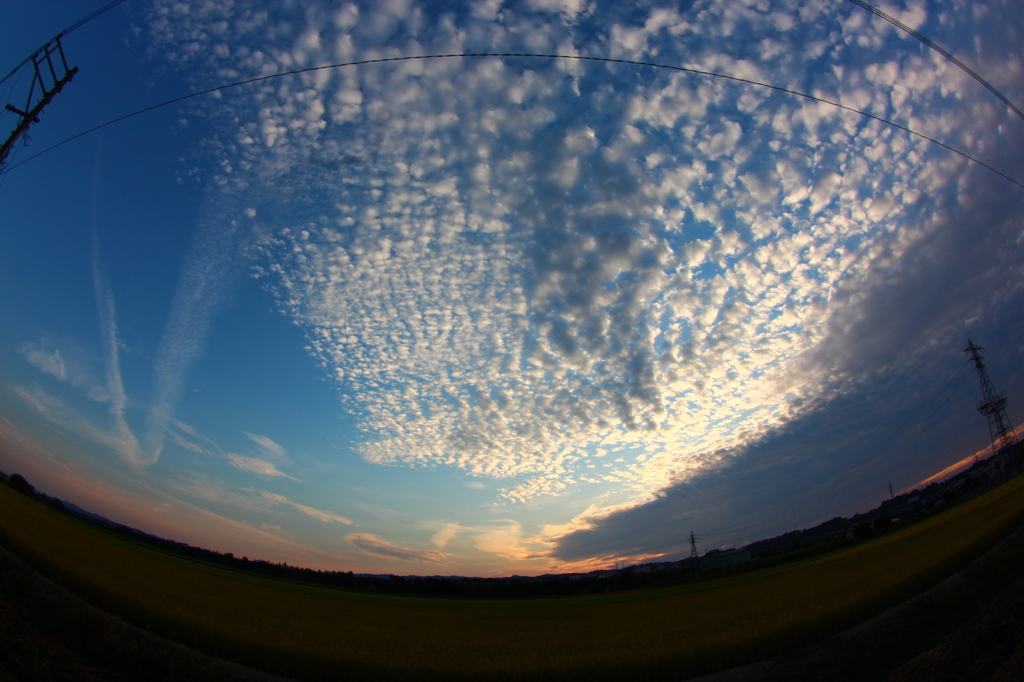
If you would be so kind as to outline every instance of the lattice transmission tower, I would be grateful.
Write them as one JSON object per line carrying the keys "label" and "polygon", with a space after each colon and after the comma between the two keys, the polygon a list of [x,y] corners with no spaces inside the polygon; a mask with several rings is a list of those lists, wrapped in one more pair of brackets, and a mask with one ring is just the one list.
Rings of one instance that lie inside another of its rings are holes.
{"label": "lattice transmission tower", "polygon": [[696,537],[692,530],[690,536],[691,558],[698,558],[698,553],[696,543]]}
{"label": "lattice transmission tower", "polygon": [[984,356],[979,352],[984,349],[968,340],[968,347],[963,351],[970,354],[970,358],[979,377],[984,398],[977,405],[977,410],[988,419],[993,455],[1004,448],[1017,442],[1015,433],[1006,411],[1007,397],[996,390],[988,374],[984,361]]}

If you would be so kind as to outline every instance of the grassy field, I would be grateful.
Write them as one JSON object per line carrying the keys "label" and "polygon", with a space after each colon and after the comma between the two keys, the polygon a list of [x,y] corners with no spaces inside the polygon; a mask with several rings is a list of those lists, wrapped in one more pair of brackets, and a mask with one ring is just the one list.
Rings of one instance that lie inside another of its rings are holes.
{"label": "grassy field", "polygon": [[424,678],[551,679],[655,676],[680,678],[754,661],[844,630],[933,585],[967,563],[1024,522],[1024,477],[1020,477],[980,498],[873,541],[797,563],[682,587],[558,599],[511,601],[475,601],[377,596],[287,583],[239,573],[172,556],[91,527],[0,486],[0,542],[60,584],[117,616],[202,651],[287,676],[306,679]]}

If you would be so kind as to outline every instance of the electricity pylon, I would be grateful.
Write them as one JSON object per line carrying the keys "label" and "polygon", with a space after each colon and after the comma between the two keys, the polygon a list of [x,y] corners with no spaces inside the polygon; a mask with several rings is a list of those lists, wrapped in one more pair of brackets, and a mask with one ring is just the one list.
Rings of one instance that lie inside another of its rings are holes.
{"label": "electricity pylon", "polygon": [[978,373],[984,399],[977,404],[977,411],[987,417],[989,426],[993,455],[1002,449],[1017,442],[1014,430],[1006,412],[1007,397],[996,390],[988,374],[984,361],[984,357],[980,352],[984,348],[973,344],[969,339],[968,346],[963,352],[970,353],[974,368]]}
{"label": "electricity pylon", "polygon": [[698,558],[698,553],[696,545],[696,538],[692,530],[691,532],[690,536],[691,558]]}
{"label": "electricity pylon", "polygon": [[[78,67],[68,68],[59,35],[41,48],[22,64],[31,63],[34,71],[24,109],[19,109],[9,103],[5,104],[6,109],[20,116],[20,121],[0,148],[0,167],[19,139],[23,137],[32,123],[39,122],[39,116],[42,111],[74,76],[78,71]],[[49,88],[43,75],[48,72],[51,84]],[[54,55],[59,55],[59,64],[55,66]],[[36,88],[37,84],[39,91],[37,95]]]}

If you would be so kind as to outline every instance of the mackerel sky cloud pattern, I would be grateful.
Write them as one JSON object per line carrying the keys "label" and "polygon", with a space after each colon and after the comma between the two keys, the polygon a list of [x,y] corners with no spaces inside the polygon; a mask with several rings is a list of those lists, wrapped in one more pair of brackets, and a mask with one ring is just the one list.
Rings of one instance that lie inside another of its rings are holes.
{"label": "mackerel sky cloud pattern", "polygon": [[[17,351],[32,366],[109,404],[119,447],[154,465],[163,447],[225,463],[256,486],[232,492],[246,510],[285,509],[347,529],[333,545],[375,559],[433,567],[476,551],[515,561],[581,566],[614,558],[668,556],[684,547],[675,522],[701,518],[707,535],[738,543],[794,522],[762,511],[791,499],[833,497],[832,507],[801,512],[806,523],[864,502],[869,467],[882,467],[878,444],[902,437],[901,426],[884,421],[942,380],[938,357],[959,352],[966,329],[986,328],[996,340],[1013,336],[996,324],[1021,289],[1021,190],[955,153],[867,116],[756,85],[647,66],[522,56],[437,58],[324,69],[233,88],[183,106],[182,126],[201,121],[208,133],[188,164],[203,169],[205,198],[154,356],[152,400],[136,442],[129,379],[117,374],[116,277],[97,276],[97,297],[105,313],[107,385],[100,385],[74,346],[51,336],[21,343]],[[154,1],[138,14],[150,59],[197,90],[291,70],[376,58],[487,52],[602,57],[689,67],[806,93],[909,127],[1013,176],[1024,134],[1023,123],[968,74],[884,20],[849,2],[781,0],[601,3],[573,0],[445,2],[445,11],[411,0],[353,3]],[[269,426],[241,423],[223,448],[185,422],[191,384],[243,272],[270,294],[277,312],[301,330],[307,355],[339,397],[344,446],[327,454],[302,451]],[[1024,100],[1019,10],[1010,2],[920,2],[881,6],[904,25],[932,36],[1016,103]],[[473,511],[441,513],[426,500],[399,533],[394,510],[337,506],[315,487],[320,473],[351,454],[365,467],[456,475],[473,495]],[[17,393],[70,424],[72,413],[31,387]],[[921,455],[905,468],[934,473]],[[838,470],[850,472],[858,485],[842,486]]]}
{"label": "mackerel sky cloud pattern", "polygon": [[[967,167],[964,161],[861,116],[753,87],[636,67],[523,58],[443,60],[342,68],[260,86],[257,103],[225,97],[239,124],[224,137],[254,171],[289,178],[294,202],[315,196],[304,220],[283,225],[275,206],[247,206],[260,232],[256,268],[287,314],[307,330],[310,350],[342,388],[364,431],[356,450],[371,463],[453,467],[509,481],[501,494],[516,500],[561,492],[582,478],[629,487],[639,497],[723,462],[729,453],[762,437],[856,375],[813,358],[884,261],[894,265],[929,236],[924,225],[943,208],[935,196]],[[788,9],[740,3],[697,3],[683,16],[672,8],[641,8],[594,31],[595,6],[532,4],[535,12],[502,11],[486,22],[469,13],[433,17],[399,2],[375,9],[313,10],[272,41],[272,14],[251,9],[225,10],[227,35],[177,24],[159,47],[184,59],[207,58],[211,74],[248,76],[360,57],[512,50],[598,55],[692,66],[802,90],[930,131],[980,130],[1002,112],[998,106],[958,107],[963,77],[917,50],[879,51],[904,38],[854,9],[819,2]],[[921,25],[925,12],[917,5],[900,16],[906,24]],[[267,205],[290,200],[273,192]],[[196,21],[220,27],[201,12]],[[809,74],[808,65],[835,64]]]}

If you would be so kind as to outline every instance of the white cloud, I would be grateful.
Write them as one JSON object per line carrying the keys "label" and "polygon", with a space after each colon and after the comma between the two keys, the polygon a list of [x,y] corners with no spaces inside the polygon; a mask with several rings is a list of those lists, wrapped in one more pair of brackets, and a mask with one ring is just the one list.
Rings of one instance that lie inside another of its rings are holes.
{"label": "white cloud", "polygon": [[379,537],[368,533],[356,533],[346,536],[347,541],[365,554],[381,558],[415,562],[421,562],[437,564],[444,563],[448,558],[445,553],[435,550],[423,550],[398,546]]}
{"label": "white cloud", "polygon": [[81,390],[91,399],[98,402],[108,402],[110,397],[104,385],[96,378],[93,368],[98,361],[76,344],[68,340],[57,340],[50,337],[44,337],[37,342],[26,342],[19,347],[18,351],[26,361],[38,369]]}
{"label": "white cloud", "polygon": [[119,341],[117,332],[116,309],[111,285],[107,274],[100,261],[98,240],[94,232],[93,239],[93,269],[94,293],[98,309],[106,379],[106,389],[109,396],[109,411],[112,429],[115,433],[118,444],[118,453],[126,463],[136,468],[149,463],[141,451],[138,441],[126,421],[125,414],[128,403],[128,399],[122,383],[119,358]]}
{"label": "white cloud", "polygon": [[240,214],[245,203],[235,197],[222,195],[208,201],[201,211],[195,235],[184,263],[154,362],[154,393],[142,438],[142,451],[146,462],[153,463],[159,459],[167,430],[183,392],[188,371],[204,350],[211,323],[239,271],[239,255],[244,233],[240,216],[234,217],[231,212],[237,210]]}
{"label": "white cloud", "polygon": [[26,343],[19,350],[28,362],[42,371],[51,375],[62,381],[68,380],[68,373],[65,362],[61,354],[59,348],[51,352],[37,346],[36,344]]}
{"label": "white cloud", "polygon": [[177,492],[217,505],[227,505],[239,510],[251,512],[262,512],[272,505],[281,505],[295,509],[324,523],[336,522],[346,525],[353,525],[352,521],[338,514],[296,503],[284,496],[266,491],[249,489],[237,490],[214,478],[194,472],[190,472],[182,476],[168,480],[168,485]]}
{"label": "white cloud", "polygon": [[[251,178],[312,178],[293,203],[272,193],[254,208],[269,227],[258,245],[258,272],[284,312],[307,331],[309,350],[344,390],[365,434],[356,450],[370,462],[419,466],[445,465],[508,481],[501,494],[516,501],[573,490],[579,467],[596,459],[599,447],[616,455],[604,479],[641,501],[665,486],[727,463],[731,455],[873,369],[840,361],[843,333],[857,329],[864,296],[935,237],[915,227],[950,211],[943,198],[959,192],[962,161],[873,121],[753,86],[619,65],[576,63],[570,79],[558,63],[457,59],[338,70],[328,80],[298,77],[259,87],[245,99],[225,99],[239,127],[225,132],[224,148],[251,165]],[[953,144],[991,149],[1002,112],[976,107],[968,83],[936,81],[939,67],[922,61],[886,30],[852,19],[860,8],[841,9],[841,30],[830,4],[767,12],[735,3],[699,2],[682,17],[664,8],[641,10],[606,33],[587,33],[574,22],[583,3],[533,3],[552,13],[544,25],[503,5],[477,8],[487,21],[456,13],[443,20],[368,6],[325,16],[314,42],[304,28],[273,44],[254,22],[234,36],[266,55],[263,61],[208,58],[210,71],[229,65],[245,73],[274,72],[299,49],[308,63],[333,59],[339,46],[352,55],[562,46],[586,54],[635,54],[801,89],[811,59],[841,66],[814,72],[815,94],[883,113],[898,100],[898,118]],[[174,58],[183,59],[187,25],[154,39]],[[262,140],[239,152],[233,139]]]}
{"label": "white cloud", "polygon": [[472,12],[475,17],[482,20],[489,21],[496,19],[504,0],[478,0],[472,4]]}
{"label": "white cloud", "polygon": [[317,509],[304,505],[292,501],[283,496],[265,491],[259,491],[262,497],[275,503],[286,505],[323,522],[335,522],[347,525],[353,525],[353,521],[332,512]]}
{"label": "white cloud", "polygon": [[514,561],[536,558],[541,554],[528,547],[529,540],[523,538],[521,526],[517,521],[497,522],[473,529],[472,540],[474,547],[480,551]]}
{"label": "white cloud", "polygon": [[168,431],[168,439],[180,446],[197,454],[206,455],[223,455],[222,451],[216,443],[199,432],[193,427],[176,419],[171,421]]}
{"label": "white cloud", "polygon": [[125,438],[123,434],[116,430],[112,432],[96,425],[92,420],[68,405],[62,400],[48,393],[38,386],[27,388],[15,385],[6,387],[54,425],[99,445],[109,448],[122,458],[127,464],[136,465],[137,444],[133,438]]}
{"label": "white cloud", "polygon": [[249,511],[262,511],[266,506],[262,499],[251,494],[245,494],[227,486],[223,482],[211,477],[194,472],[188,472],[178,477],[169,479],[166,484],[176,492],[216,505],[228,505],[238,510]]}
{"label": "white cloud", "polygon": [[260,447],[268,456],[277,461],[284,463],[288,463],[289,459],[284,448],[266,436],[245,432],[246,436]]}
{"label": "white cloud", "polygon": [[236,468],[258,474],[262,476],[273,477],[284,477],[293,480],[299,480],[281,471],[271,462],[257,458],[249,457],[229,452],[225,454],[228,461]]}
{"label": "white cloud", "polygon": [[169,430],[166,437],[172,442],[179,446],[196,454],[203,455],[209,455],[208,450],[201,445],[189,439],[177,430]]}
{"label": "white cloud", "polygon": [[539,495],[552,495],[566,489],[574,483],[573,479],[563,474],[546,474],[548,475],[534,477],[503,491],[503,495],[510,499],[522,502]]}
{"label": "white cloud", "polygon": [[586,6],[586,0],[526,0],[527,4],[535,9],[565,14],[570,19],[574,19]]}
{"label": "white cloud", "polygon": [[435,533],[431,538],[431,543],[442,549],[451,541],[460,530],[460,526],[457,524],[445,524],[442,528]]}

